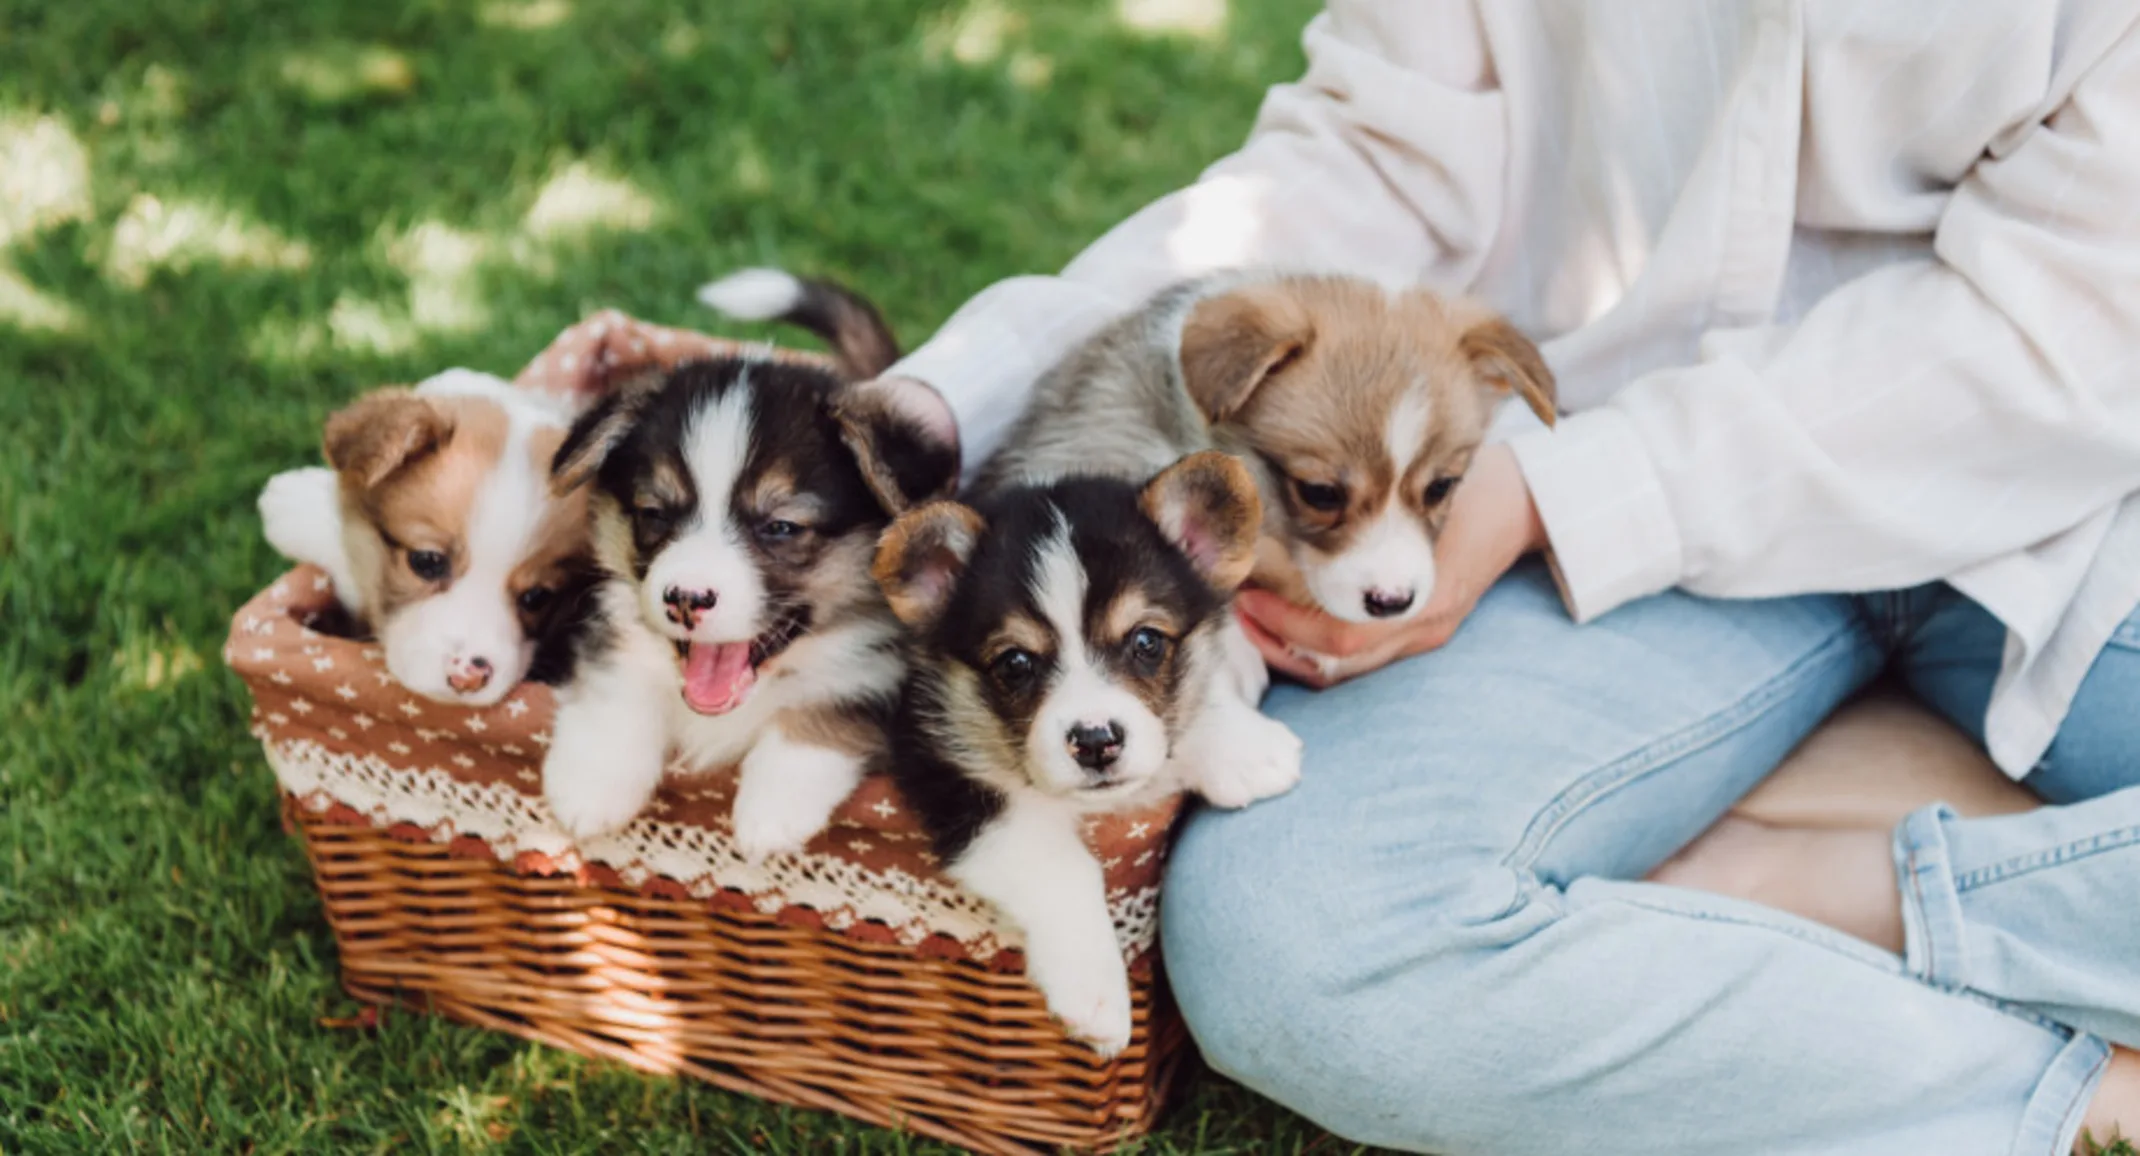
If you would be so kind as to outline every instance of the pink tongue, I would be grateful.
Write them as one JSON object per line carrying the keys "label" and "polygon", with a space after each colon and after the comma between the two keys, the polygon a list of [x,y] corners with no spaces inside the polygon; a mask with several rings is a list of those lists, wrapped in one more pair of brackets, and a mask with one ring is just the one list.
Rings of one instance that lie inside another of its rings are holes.
{"label": "pink tongue", "polygon": [[756,673],[749,661],[751,644],[743,642],[720,644],[693,643],[689,646],[684,671],[684,698],[692,709],[700,714],[717,715],[731,711],[741,704],[755,683]]}

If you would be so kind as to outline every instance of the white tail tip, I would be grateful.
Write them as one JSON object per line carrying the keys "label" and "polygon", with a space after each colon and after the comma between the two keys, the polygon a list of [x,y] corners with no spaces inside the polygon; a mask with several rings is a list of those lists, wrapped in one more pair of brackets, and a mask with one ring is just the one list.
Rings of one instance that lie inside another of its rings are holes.
{"label": "white tail tip", "polygon": [[697,292],[697,300],[708,307],[731,317],[746,320],[769,320],[781,317],[790,312],[800,303],[804,294],[804,284],[791,274],[775,268],[751,268],[742,270],[701,286]]}

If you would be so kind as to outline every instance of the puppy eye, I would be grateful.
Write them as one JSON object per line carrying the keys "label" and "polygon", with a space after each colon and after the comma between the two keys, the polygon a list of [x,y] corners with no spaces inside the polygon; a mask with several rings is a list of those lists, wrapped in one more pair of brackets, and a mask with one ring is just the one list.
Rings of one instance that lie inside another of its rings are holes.
{"label": "puppy eye", "polygon": [[1431,507],[1439,504],[1446,499],[1458,483],[1459,478],[1455,476],[1442,476],[1432,480],[1424,490],[1423,499],[1425,505]]}
{"label": "puppy eye", "polygon": [[765,521],[758,529],[760,539],[769,542],[785,542],[800,537],[807,528],[793,521],[778,519]]}
{"label": "puppy eye", "polygon": [[406,552],[405,561],[413,575],[424,581],[433,582],[446,578],[450,570],[450,559],[441,551],[412,549]]}
{"label": "puppy eye", "polygon": [[990,674],[1006,692],[1016,693],[1028,688],[1032,683],[1037,672],[1037,661],[1031,653],[1015,648],[1003,652],[990,665]]}
{"label": "puppy eye", "polygon": [[533,616],[540,613],[551,603],[554,593],[550,588],[542,586],[533,586],[521,591],[516,600],[517,606],[522,613]]}
{"label": "puppy eye", "polygon": [[1343,487],[1334,484],[1318,483],[1294,479],[1293,486],[1297,497],[1303,505],[1321,512],[1334,512],[1342,509],[1346,503],[1346,493]]}
{"label": "puppy eye", "polygon": [[1140,627],[1129,636],[1129,647],[1132,658],[1147,669],[1156,668],[1168,653],[1170,640],[1165,634],[1153,627]]}
{"label": "puppy eye", "polygon": [[658,535],[667,531],[673,522],[673,516],[664,506],[648,503],[643,503],[635,506],[632,511],[632,518],[637,530],[646,535]]}

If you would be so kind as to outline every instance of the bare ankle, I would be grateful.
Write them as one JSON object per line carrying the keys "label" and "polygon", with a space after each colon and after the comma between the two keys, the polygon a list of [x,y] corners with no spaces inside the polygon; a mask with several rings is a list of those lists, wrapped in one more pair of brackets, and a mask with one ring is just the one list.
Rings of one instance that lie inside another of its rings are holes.
{"label": "bare ankle", "polygon": [[2113,1049],[2111,1058],[2084,1117],[2081,1134],[2073,1150],[2079,1156],[2091,1156],[2140,1130],[2140,1055],[2119,1046]]}
{"label": "bare ankle", "polygon": [[1749,900],[1817,921],[1899,954],[1904,948],[1904,928],[1887,833],[1870,829],[1785,827],[1729,816],[1651,875],[1653,881]]}

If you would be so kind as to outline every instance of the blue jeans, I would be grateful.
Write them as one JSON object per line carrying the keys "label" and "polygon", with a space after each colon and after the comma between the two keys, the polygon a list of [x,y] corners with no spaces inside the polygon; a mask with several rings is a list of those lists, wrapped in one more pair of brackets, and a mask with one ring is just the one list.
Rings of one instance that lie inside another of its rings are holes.
{"label": "blue jeans", "polygon": [[1909,817],[1893,836],[1909,939],[1906,959],[1760,905],[1638,881],[1732,806],[1832,710],[1889,664],[1923,700],[1978,736],[2005,635],[1986,613],[1944,585],[1891,594],[1725,602],[1668,592],[1575,627],[1541,566],[1526,563],[1493,589],[1446,648],[1319,694],[1281,686],[1265,705],[1306,741],[1306,778],[1292,794],[1230,814],[1204,810],[1189,823],[1171,862],[1162,927],[1170,977],[1197,1040],[1215,1068],[1354,1141],[1447,1155],[1899,1152],[2064,1155],[2114,1042],[2140,1045],[2140,788],[2140,669],[2140,615],[2096,663],[2058,740],[2026,782],[2058,806],[2019,816],[1967,821],[1935,806]]}

